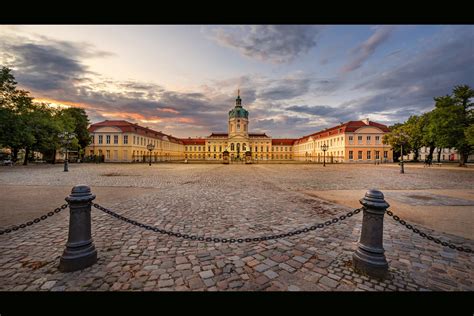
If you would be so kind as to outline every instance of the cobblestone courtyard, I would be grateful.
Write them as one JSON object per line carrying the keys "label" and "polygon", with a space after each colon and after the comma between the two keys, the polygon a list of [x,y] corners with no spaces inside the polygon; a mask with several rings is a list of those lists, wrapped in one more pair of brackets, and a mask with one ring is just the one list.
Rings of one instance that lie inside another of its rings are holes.
{"label": "cobblestone courtyard", "polygon": [[[384,224],[384,246],[390,269],[390,278],[382,282],[355,273],[350,264],[360,234],[362,213],[326,228],[283,239],[241,244],[209,243],[179,239],[136,227],[93,209],[92,214],[92,233],[99,259],[98,263],[84,270],[71,273],[60,273],[57,267],[66,242],[69,217],[67,210],[30,227],[0,237],[0,290],[36,291],[105,290],[204,290],[210,291],[229,290],[338,291],[455,290],[474,291],[474,255],[458,252],[421,238],[386,216]],[[459,189],[474,191],[474,172],[470,170],[421,169],[407,167],[406,175],[400,175],[398,169],[390,166],[358,165],[330,165],[324,168],[320,165],[290,164],[244,165],[196,164],[169,164],[152,165],[104,164],[71,164],[68,173],[62,172],[62,166],[0,167],[0,189],[4,192],[12,186],[35,191],[38,204],[20,196],[0,196],[0,228],[31,219],[31,213],[15,212],[15,206],[7,207],[7,201],[16,199],[21,207],[31,209],[51,203],[51,208],[59,206],[73,186],[79,184],[90,185],[97,202],[123,215],[141,222],[182,233],[226,237],[251,237],[284,232],[322,222],[345,213],[353,209],[304,194],[309,190],[344,190],[376,188],[382,190]],[[473,249],[474,240],[434,231],[419,225],[417,226],[437,237]],[[37,216],[52,210],[42,208],[35,211]],[[108,200],[97,192],[111,195]]]}

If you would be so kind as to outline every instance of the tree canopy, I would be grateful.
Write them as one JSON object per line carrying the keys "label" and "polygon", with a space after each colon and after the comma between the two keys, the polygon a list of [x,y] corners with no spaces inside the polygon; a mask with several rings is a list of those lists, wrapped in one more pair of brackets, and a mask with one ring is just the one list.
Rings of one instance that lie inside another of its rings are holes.
{"label": "tree canopy", "polygon": [[75,149],[85,148],[90,143],[90,136],[87,130],[89,123],[87,115],[83,109],[77,108],[56,109],[45,103],[34,102],[34,98],[30,96],[28,91],[22,90],[17,88],[17,83],[10,69],[6,67],[2,67],[0,71],[0,146],[10,148],[12,151],[13,160],[16,161],[19,150],[25,149],[25,156],[24,165],[28,161],[29,153],[35,151],[41,153],[51,161],[54,162],[56,150],[62,146],[59,134],[63,132],[75,133],[76,137],[72,142],[71,147]]}
{"label": "tree canopy", "polygon": [[[402,141],[404,141],[403,145],[414,152],[414,160],[418,160],[418,150],[424,146],[430,148],[430,152],[428,158],[432,160],[432,155],[435,148],[455,148],[458,152],[460,156],[460,165],[465,165],[469,155],[474,151],[474,126],[473,104],[471,101],[474,96],[474,90],[466,85],[460,85],[454,87],[451,95],[434,97],[435,104],[435,108],[431,111],[420,116],[413,115],[406,122],[392,126],[390,132],[384,136],[384,142],[391,145],[395,152],[399,152]],[[407,136],[404,138],[400,137],[401,133]]]}

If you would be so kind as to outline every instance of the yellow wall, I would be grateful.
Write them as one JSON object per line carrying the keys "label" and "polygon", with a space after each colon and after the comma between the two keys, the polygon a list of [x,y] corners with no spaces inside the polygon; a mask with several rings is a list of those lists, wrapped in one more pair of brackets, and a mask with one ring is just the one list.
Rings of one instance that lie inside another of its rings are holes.
{"label": "yellow wall", "polygon": [[[184,157],[182,144],[174,143],[165,137],[164,139],[145,136],[131,132],[123,133],[120,129],[113,127],[104,127],[96,130],[92,133],[93,141],[86,149],[85,155],[105,155],[105,162],[122,162],[143,161],[143,156],[147,162],[150,158],[150,152],[147,148],[148,143],[154,144],[155,148],[151,153],[151,157],[152,161],[159,161],[180,160]],[[110,143],[107,143],[107,136],[110,136]],[[99,142],[102,135],[102,143]],[[128,141],[124,140],[128,137]]]}
{"label": "yellow wall", "polygon": [[[326,162],[364,162],[366,163],[375,162],[376,151],[380,151],[380,161],[385,162],[393,162],[393,154],[390,146],[382,143],[384,132],[378,128],[371,126],[365,126],[358,129],[354,132],[339,133],[319,139],[310,137],[304,142],[293,146],[294,155],[294,159],[307,161],[320,162],[324,161],[324,153],[321,148],[323,144],[327,144],[328,148],[325,154],[326,158]],[[353,159],[349,159],[349,151],[353,150]],[[358,159],[358,152],[362,151],[362,159]],[[370,159],[367,159],[367,152],[370,151]],[[384,151],[387,151],[387,159],[384,158]],[[359,143],[359,137],[363,138]],[[370,142],[366,139],[370,136]],[[378,136],[378,143],[376,139]],[[352,136],[352,142],[350,140]]]}

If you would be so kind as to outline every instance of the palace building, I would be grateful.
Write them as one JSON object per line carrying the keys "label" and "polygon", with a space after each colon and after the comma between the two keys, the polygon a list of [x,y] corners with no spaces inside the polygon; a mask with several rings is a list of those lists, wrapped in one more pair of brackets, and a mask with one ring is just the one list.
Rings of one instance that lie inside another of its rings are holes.
{"label": "palace building", "polygon": [[[382,143],[382,136],[389,131],[387,126],[369,120],[351,121],[296,139],[277,139],[262,133],[249,133],[249,113],[242,105],[242,101],[238,92],[234,108],[229,111],[227,132],[214,132],[203,138],[178,138],[137,125],[123,120],[105,121],[91,125],[89,130],[93,138],[92,143],[86,148],[86,154],[104,156],[104,160],[110,162],[123,162],[148,161],[150,156],[153,161],[171,161],[175,160],[198,161],[212,161],[219,162],[224,160],[224,153],[229,155],[230,161],[241,161],[249,155],[252,162],[281,161],[296,161],[322,162],[324,158],[328,162],[393,162],[393,157],[391,147]],[[151,152],[147,149],[147,144],[153,144],[154,148]],[[323,152],[323,144],[327,144],[327,151]]]}
{"label": "palace building", "polygon": [[[103,156],[106,162],[128,162],[149,161],[151,155],[151,160],[156,162],[160,161],[183,160],[184,147],[183,142],[179,139],[163,133],[122,120],[107,120],[102,122],[93,124],[88,129],[92,136],[92,142],[86,149],[85,154],[92,156],[96,155]],[[154,148],[151,152],[147,149],[147,144],[153,144]]]}

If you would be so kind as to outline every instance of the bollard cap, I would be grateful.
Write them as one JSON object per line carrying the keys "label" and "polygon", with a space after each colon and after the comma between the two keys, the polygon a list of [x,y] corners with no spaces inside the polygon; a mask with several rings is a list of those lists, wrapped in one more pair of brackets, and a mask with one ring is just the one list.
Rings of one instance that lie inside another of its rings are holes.
{"label": "bollard cap", "polygon": [[95,199],[95,195],[91,194],[91,190],[89,186],[87,185],[77,185],[72,188],[71,193],[65,200],[68,202],[89,202]]}
{"label": "bollard cap", "polygon": [[389,204],[385,201],[383,193],[380,191],[375,189],[371,189],[366,192],[365,197],[360,200],[360,203],[364,206],[368,208],[377,209],[385,209],[389,207]]}

